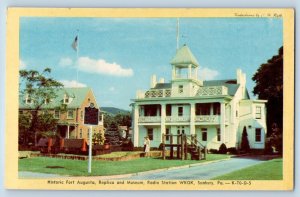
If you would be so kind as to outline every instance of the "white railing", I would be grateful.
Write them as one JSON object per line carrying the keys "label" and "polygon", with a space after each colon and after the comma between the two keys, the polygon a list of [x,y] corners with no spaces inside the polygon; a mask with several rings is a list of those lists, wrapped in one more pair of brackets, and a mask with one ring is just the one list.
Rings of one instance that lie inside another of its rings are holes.
{"label": "white railing", "polygon": [[161,117],[159,116],[140,116],[139,118],[139,122],[142,123],[150,123],[161,122]]}
{"label": "white railing", "polygon": [[197,92],[197,96],[215,96],[224,95],[228,95],[228,88],[224,86],[208,86],[206,87],[200,87]]}
{"label": "white railing", "polygon": [[195,116],[195,122],[206,123],[220,123],[220,116],[218,115],[197,115],[199,116]]}
{"label": "white railing", "polygon": [[167,97],[171,97],[171,89],[159,89],[155,90],[150,90],[145,93],[144,98],[158,98]]}
{"label": "white railing", "polygon": [[167,116],[165,120],[167,121],[165,122],[186,122],[190,121],[190,116]]}

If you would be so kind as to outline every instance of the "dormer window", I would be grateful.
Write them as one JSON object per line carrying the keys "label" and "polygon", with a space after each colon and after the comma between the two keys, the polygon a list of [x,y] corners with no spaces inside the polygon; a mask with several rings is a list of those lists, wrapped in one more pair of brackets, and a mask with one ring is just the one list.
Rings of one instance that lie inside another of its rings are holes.
{"label": "dormer window", "polygon": [[31,97],[27,94],[25,100],[26,105],[27,104],[31,104],[32,102],[32,101]]}
{"label": "dormer window", "polygon": [[45,104],[49,104],[50,103],[50,99],[48,98],[47,97],[44,101]]}
{"label": "dormer window", "polygon": [[66,93],[64,96],[64,104],[68,104],[70,100],[68,95]]}

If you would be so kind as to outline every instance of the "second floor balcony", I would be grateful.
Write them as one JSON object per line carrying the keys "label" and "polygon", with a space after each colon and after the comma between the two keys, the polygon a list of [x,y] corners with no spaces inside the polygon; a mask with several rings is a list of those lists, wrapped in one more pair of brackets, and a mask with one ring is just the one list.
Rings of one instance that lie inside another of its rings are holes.
{"label": "second floor balcony", "polygon": [[[197,124],[220,124],[220,115],[196,115],[194,119],[194,122]],[[168,123],[177,123],[190,122],[191,118],[190,116],[166,116],[165,118],[165,122]],[[161,122],[161,116],[140,116],[138,120],[139,123],[156,123],[160,124]]]}
{"label": "second floor balcony", "polygon": [[161,117],[159,116],[140,116],[139,119],[139,123],[160,123],[161,121]]}

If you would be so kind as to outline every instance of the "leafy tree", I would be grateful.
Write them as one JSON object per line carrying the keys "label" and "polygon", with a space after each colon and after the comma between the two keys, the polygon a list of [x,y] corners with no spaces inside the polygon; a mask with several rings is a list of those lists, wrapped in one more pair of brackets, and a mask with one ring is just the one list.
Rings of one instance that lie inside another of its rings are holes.
{"label": "leafy tree", "polygon": [[[23,142],[24,144],[28,143],[34,134],[35,144],[37,141],[37,134],[41,132],[47,132],[55,130],[57,122],[53,117],[47,110],[47,106],[49,102],[57,97],[57,90],[63,87],[63,84],[55,80],[49,76],[51,72],[51,68],[46,68],[41,72],[34,70],[19,70],[20,78],[20,93],[21,98],[30,100],[30,110],[29,114],[25,115],[19,114],[19,128],[20,136],[22,136]],[[45,113],[40,113],[43,109]],[[31,119],[29,121],[27,116]]]}
{"label": "leafy tree", "polygon": [[125,113],[119,113],[115,116],[115,120],[118,126],[125,126],[130,127],[131,125],[131,114],[129,113],[123,114]]}
{"label": "leafy tree", "polygon": [[246,151],[244,152],[248,152],[250,149],[249,141],[248,140],[248,136],[246,128],[246,126],[244,126],[242,135],[241,144],[241,150]]}
{"label": "leafy tree", "polygon": [[265,63],[261,65],[257,71],[252,78],[256,83],[256,85],[254,88],[253,93],[258,96],[259,99],[264,99],[268,100],[266,105],[267,109],[267,119],[268,137],[273,133],[274,129],[272,129],[272,125],[276,124],[281,132],[282,131],[283,113],[283,46],[279,50],[278,55],[274,56]]}

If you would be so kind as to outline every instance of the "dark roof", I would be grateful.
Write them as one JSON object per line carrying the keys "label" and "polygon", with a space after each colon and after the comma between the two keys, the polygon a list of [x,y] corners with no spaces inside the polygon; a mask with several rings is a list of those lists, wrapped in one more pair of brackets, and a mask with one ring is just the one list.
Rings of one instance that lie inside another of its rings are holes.
{"label": "dark roof", "polygon": [[155,87],[152,89],[167,89],[171,88],[171,83],[157,83]]}
{"label": "dark roof", "polygon": [[[234,96],[240,85],[241,84],[237,84],[237,80],[235,79],[228,79],[224,80],[215,80],[203,81],[203,86],[224,86],[228,88],[228,93],[230,96]],[[170,89],[171,87],[171,83],[157,83],[155,87],[151,89]],[[245,89],[245,98],[243,99],[250,99],[249,93],[247,89]]]}
{"label": "dark roof", "polygon": [[240,85],[238,84],[237,83],[236,79],[229,79],[225,80],[217,80],[203,81],[203,86],[224,86],[228,88],[228,93],[230,96],[234,96],[236,92]]}

